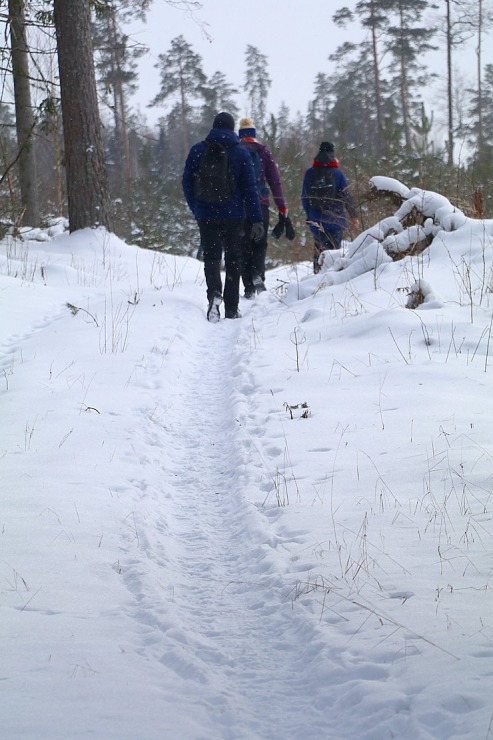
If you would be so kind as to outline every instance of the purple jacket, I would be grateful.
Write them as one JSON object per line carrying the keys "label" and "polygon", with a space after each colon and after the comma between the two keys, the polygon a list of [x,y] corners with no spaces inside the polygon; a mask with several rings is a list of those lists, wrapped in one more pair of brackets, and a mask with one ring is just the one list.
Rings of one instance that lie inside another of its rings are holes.
{"label": "purple jacket", "polygon": [[[261,162],[261,172],[260,179],[263,184],[267,183],[273,196],[277,209],[281,211],[286,210],[286,205],[283,194],[279,171],[272,154],[267,146],[257,141],[250,138],[240,138],[241,144],[249,148],[255,148],[259,155]],[[267,188],[263,188],[264,192],[260,193],[261,205],[269,206],[269,192]]]}

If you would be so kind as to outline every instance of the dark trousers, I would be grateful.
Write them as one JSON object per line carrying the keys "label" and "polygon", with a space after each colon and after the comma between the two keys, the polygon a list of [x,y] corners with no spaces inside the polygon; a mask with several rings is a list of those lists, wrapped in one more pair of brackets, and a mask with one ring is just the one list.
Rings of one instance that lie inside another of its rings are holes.
{"label": "dark trousers", "polygon": [[261,205],[262,211],[264,230],[264,235],[260,241],[256,242],[251,239],[250,236],[252,224],[248,217],[244,223],[242,242],[242,265],[241,272],[243,284],[246,291],[253,292],[254,288],[253,283],[253,275],[258,274],[264,282],[265,278],[265,263],[267,247],[267,242],[269,226],[269,206]]}
{"label": "dark trousers", "polygon": [[343,231],[339,226],[333,225],[327,225],[321,224],[321,228],[310,225],[311,230],[314,238],[315,254],[319,254],[325,250],[341,249]]}
{"label": "dark trousers", "polygon": [[[226,312],[233,312],[237,310],[239,302],[239,285],[241,270],[241,235],[243,222],[239,220],[202,220],[198,221],[204,264],[204,270],[207,288],[207,297],[209,302],[216,296],[223,297]],[[221,265],[223,253],[225,265],[225,284],[223,293],[221,274]]]}
{"label": "dark trousers", "polygon": [[315,275],[320,271],[319,258],[321,253],[326,250],[336,250],[341,248],[343,231],[340,227],[334,224],[318,224],[310,223],[310,229],[314,238],[313,261],[313,268]]}

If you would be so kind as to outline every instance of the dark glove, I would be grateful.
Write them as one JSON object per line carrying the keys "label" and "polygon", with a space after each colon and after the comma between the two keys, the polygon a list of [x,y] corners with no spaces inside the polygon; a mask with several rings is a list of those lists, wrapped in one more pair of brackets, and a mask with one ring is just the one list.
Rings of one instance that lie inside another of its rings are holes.
{"label": "dark glove", "polygon": [[264,235],[264,228],[263,223],[257,222],[252,224],[252,228],[251,230],[250,237],[253,241],[257,242],[261,240]]}
{"label": "dark glove", "polygon": [[281,237],[284,232],[286,224],[287,219],[284,213],[279,213],[279,218],[278,222],[271,232],[273,237],[277,239]]}
{"label": "dark glove", "polygon": [[285,220],[285,234],[287,239],[291,241],[295,239],[296,233],[295,235],[295,230],[292,223],[288,215]]}

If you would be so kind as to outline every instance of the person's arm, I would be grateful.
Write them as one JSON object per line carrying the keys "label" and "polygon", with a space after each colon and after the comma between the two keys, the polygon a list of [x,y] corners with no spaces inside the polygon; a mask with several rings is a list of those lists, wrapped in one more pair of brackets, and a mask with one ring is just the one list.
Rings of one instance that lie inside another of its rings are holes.
{"label": "person's arm", "polygon": [[348,181],[344,174],[340,170],[341,178],[341,186],[339,191],[341,199],[343,202],[352,224],[354,228],[359,228],[360,225],[353,196]]}
{"label": "person's arm", "polygon": [[288,212],[282,189],[280,173],[271,151],[265,146],[263,160],[264,158],[264,166],[265,178],[270,189],[277,208],[280,214],[287,216]]}
{"label": "person's arm", "polygon": [[309,182],[310,175],[311,173],[311,169],[308,169],[305,173],[302,189],[301,198],[301,203],[307,217],[308,218],[310,208],[309,199],[307,195],[307,190]]}
{"label": "person's arm", "polygon": [[342,192],[342,197],[344,201],[345,206],[350,218],[352,224],[355,229],[360,227],[359,220],[357,214],[356,208],[350,187],[347,185]]}
{"label": "person's arm", "polygon": [[185,198],[189,207],[193,214],[195,213],[194,179],[195,173],[197,170],[200,158],[198,149],[196,144],[190,151],[185,164],[182,179],[182,187]]}

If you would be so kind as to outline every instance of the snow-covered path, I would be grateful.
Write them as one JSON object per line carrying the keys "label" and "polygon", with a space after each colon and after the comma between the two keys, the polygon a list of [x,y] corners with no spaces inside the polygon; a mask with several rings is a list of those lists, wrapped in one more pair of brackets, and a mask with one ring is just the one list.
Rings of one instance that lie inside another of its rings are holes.
{"label": "snow-covered path", "polygon": [[[0,282],[5,309],[0,339],[2,382],[0,553],[0,620],[5,639],[0,642],[0,735],[8,740],[210,740],[487,740],[492,732],[491,525],[491,372],[488,358],[492,313],[479,305],[472,324],[467,299],[458,297],[444,250],[434,252],[429,278],[451,297],[440,306],[417,313],[403,309],[399,285],[409,282],[405,260],[391,265],[376,277],[366,273],[336,287],[329,283],[344,274],[328,271],[319,284],[307,265],[279,268],[268,275],[269,290],[252,302],[242,301],[242,320],[206,323],[203,266],[194,260],[154,254],[125,245],[114,237],[89,231],[40,244],[3,244],[7,256]],[[478,242],[475,261],[484,264],[483,242]]]}
{"label": "snow-covered path", "polygon": [[[271,555],[274,548],[282,548],[282,540],[270,538],[262,514],[248,500],[249,452],[242,446],[234,401],[238,371],[235,348],[241,326],[230,321],[218,327],[205,326],[203,338],[194,348],[190,363],[185,363],[169,404],[160,442],[163,503],[157,521],[141,525],[137,516],[140,543],[150,560],[163,569],[158,580],[167,582],[160,600],[152,599],[153,607],[145,600],[135,616],[143,623],[152,623],[162,634],[145,652],[165,666],[167,679],[183,682],[185,691],[195,697],[184,713],[197,724],[191,737],[276,738],[323,737],[326,719],[303,689],[309,671],[312,682],[314,667],[310,659],[322,646],[309,645],[315,631],[292,607],[284,581]],[[176,737],[183,731],[183,716],[177,716],[177,727],[165,737]],[[126,577],[134,590],[136,585],[133,572]],[[148,367],[151,375],[159,369]]]}

